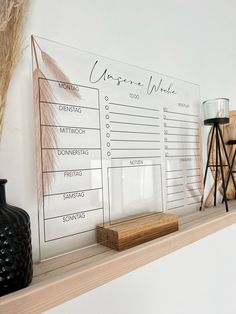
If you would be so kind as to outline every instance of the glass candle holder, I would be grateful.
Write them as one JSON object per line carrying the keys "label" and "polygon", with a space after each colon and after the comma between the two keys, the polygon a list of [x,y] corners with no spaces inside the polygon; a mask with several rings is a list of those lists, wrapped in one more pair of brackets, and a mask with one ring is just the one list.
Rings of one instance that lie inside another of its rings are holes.
{"label": "glass candle holder", "polygon": [[229,99],[225,98],[214,98],[216,99],[207,100],[203,102],[204,116],[204,123],[205,125],[217,123],[223,124],[225,123],[229,123]]}

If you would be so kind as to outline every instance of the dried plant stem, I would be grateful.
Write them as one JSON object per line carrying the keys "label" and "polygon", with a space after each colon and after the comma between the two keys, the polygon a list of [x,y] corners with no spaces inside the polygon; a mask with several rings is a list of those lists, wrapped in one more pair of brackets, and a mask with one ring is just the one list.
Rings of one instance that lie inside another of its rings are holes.
{"label": "dried plant stem", "polygon": [[[51,189],[51,185],[54,179],[53,174],[44,174],[42,183],[42,171],[48,171],[53,172],[56,167],[56,159],[54,151],[49,149],[48,148],[56,148],[58,145],[57,132],[55,128],[49,126],[57,125],[56,116],[54,109],[50,104],[55,102],[55,98],[52,87],[44,72],[51,74],[58,82],[62,82],[66,84],[71,84],[69,79],[63,71],[62,71],[57,63],[49,54],[42,50],[40,46],[33,36],[31,38],[32,47],[33,65],[34,99],[36,124],[37,126],[44,125],[42,132],[40,132],[40,126],[36,130],[36,144],[37,142],[36,151],[38,160],[37,165],[38,189],[38,201],[41,205],[43,194],[48,194]],[[67,89],[66,92],[72,96],[81,99],[79,92],[75,89]],[[46,148],[42,153],[41,147]]]}
{"label": "dried plant stem", "polygon": [[[34,101],[35,105],[35,111],[36,125],[51,125],[55,124],[55,115],[53,107],[49,103],[55,102],[55,99],[52,88],[50,84],[46,78],[44,74],[40,69],[38,59],[35,43],[33,35],[31,39],[32,49],[33,55],[36,66],[33,72]],[[42,195],[46,193],[47,195],[50,191],[50,187],[54,176],[44,176],[44,180],[42,183],[42,171],[47,170],[53,171],[55,167],[55,156],[53,152],[45,149],[43,157],[41,147],[48,148],[53,148],[57,146],[56,129],[54,128],[44,127],[43,132],[40,132],[40,128],[37,129],[36,136],[36,151],[38,158],[37,176],[38,184],[38,203],[41,204],[42,200]],[[39,102],[43,100],[48,103],[47,104]],[[41,164],[40,160],[43,160],[43,164]]]}
{"label": "dried plant stem", "polygon": [[0,140],[2,134],[4,114],[5,110],[7,97],[7,93],[9,85],[13,72],[18,61],[21,53],[21,41],[26,14],[29,4],[29,0],[0,0]]}

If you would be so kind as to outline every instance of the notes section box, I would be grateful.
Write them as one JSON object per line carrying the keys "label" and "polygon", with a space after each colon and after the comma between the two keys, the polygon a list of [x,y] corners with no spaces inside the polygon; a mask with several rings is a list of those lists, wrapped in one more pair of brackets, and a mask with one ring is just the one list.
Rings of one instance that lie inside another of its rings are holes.
{"label": "notes section box", "polygon": [[162,182],[162,170],[160,164],[151,164],[153,165],[131,166],[124,166],[108,168],[109,203],[109,216],[111,225],[113,220],[118,219],[125,218],[129,216],[143,213],[153,211],[163,211]]}

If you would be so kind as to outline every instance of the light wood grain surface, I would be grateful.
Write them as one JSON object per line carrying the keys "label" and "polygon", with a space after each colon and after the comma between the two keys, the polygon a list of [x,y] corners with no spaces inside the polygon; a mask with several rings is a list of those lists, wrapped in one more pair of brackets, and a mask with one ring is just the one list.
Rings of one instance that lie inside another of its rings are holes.
{"label": "light wood grain surface", "polygon": [[134,215],[122,220],[121,219],[110,222],[105,224],[101,224],[97,226],[97,242],[101,244],[116,250],[121,251],[135,246],[160,237],[176,231],[178,230],[178,218],[176,215],[159,212],[149,212],[142,215]]}
{"label": "light wood grain surface", "polygon": [[77,251],[55,258],[43,262],[34,266],[34,276],[32,284],[28,287],[0,298],[0,313],[5,313],[9,314],[14,313],[20,314],[21,313],[39,313],[67,301],[104,284],[135,269],[155,260],[215,232],[235,223],[236,223],[236,201],[229,201],[230,212],[226,214],[224,206],[220,205],[216,208],[210,208],[205,211],[195,213],[179,217],[179,231],[170,234],[121,252],[117,252],[100,245],[95,245],[83,251]]}

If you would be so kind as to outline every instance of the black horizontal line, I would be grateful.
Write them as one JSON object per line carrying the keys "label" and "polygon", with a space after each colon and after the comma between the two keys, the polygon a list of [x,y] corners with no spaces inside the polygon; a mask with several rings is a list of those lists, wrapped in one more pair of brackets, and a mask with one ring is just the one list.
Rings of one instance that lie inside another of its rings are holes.
{"label": "black horizontal line", "polygon": [[162,157],[160,156],[143,156],[139,157],[137,156],[133,156],[131,157],[111,157],[111,159],[134,159],[141,158],[139,159],[146,158],[151,158],[149,159],[158,158]]}
{"label": "black horizontal line", "polygon": [[181,199],[177,199],[168,201],[168,203],[175,202],[177,201],[184,200],[184,198],[179,198]]}
{"label": "black horizontal line", "polygon": [[160,125],[147,124],[137,123],[126,122],[116,121],[110,121],[110,123],[122,124],[135,125],[145,126],[156,127],[160,127]]}
{"label": "black horizontal line", "polygon": [[181,129],[185,129],[190,130],[188,129],[193,130],[197,130],[200,128],[193,128],[187,127],[173,126],[166,125],[163,127],[168,128],[174,128]]}
{"label": "black horizontal line", "polygon": [[65,147],[49,148],[44,148],[42,147],[43,150],[60,150],[58,149],[63,150],[72,150],[76,149],[85,150],[101,150],[101,148],[85,148],[79,147],[69,148]]}
{"label": "black horizontal line", "polygon": [[130,166],[132,165],[126,166],[117,166],[107,167],[110,169],[117,168],[121,169],[122,168],[127,168],[142,167],[153,167],[160,166],[160,164],[146,164],[148,165],[144,164],[139,164],[141,165],[134,165]]}
{"label": "black horizontal line", "polygon": [[193,198],[197,197],[202,196],[201,194],[197,194],[195,195],[189,196],[186,198]]}
{"label": "black horizontal line", "polygon": [[133,108],[142,109],[154,111],[160,111],[157,109],[148,108],[137,106],[135,106],[123,104],[111,102],[108,103],[110,104],[120,106],[129,107]]}
{"label": "black horizontal line", "polygon": [[143,150],[141,151],[150,150],[160,150],[160,148],[111,148],[111,150],[117,150],[115,151],[120,150]]}
{"label": "black horizontal line", "polygon": [[75,233],[73,233],[71,234],[58,237],[47,240],[44,242],[51,242],[57,240],[66,238],[77,235],[89,232],[94,231],[97,229],[95,228],[93,229],[91,229]]}
{"label": "black horizontal line", "polygon": [[145,134],[153,134],[158,135],[161,133],[159,132],[145,132],[131,131],[116,130],[112,130],[109,132],[115,132],[126,133],[130,133]]}
{"label": "black horizontal line", "polygon": [[183,186],[185,184],[175,184],[177,185],[173,185],[167,186],[167,188],[172,187]]}
{"label": "black horizontal line", "polygon": [[176,121],[189,123],[193,123],[197,124],[200,122],[198,121],[192,121],[177,119],[166,118],[163,120]]}
{"label": "black horizontal line", "polygon": [[66,128],[79,129],[83,129],[96,130],[100,131],[100,128],[83,127],[73,126],[63,126],[53,125],[41,124],[41,128],[42,126],[45,127],[49,127],[62,128]]}
{"label": "black horizontal line", "polygon": [[165,157],[187,157],[185,158],[190,157],[200,157],[200,155],[169,155]]}
{"label": "black horizontal line", "polygon": [[200,201],[196,202],[195,202],[187,204],[188,205],[200,204],[202,202]]}
{"label": "black horizontal line", "polygon": [[167,140],[164,142],[175,143],[194,143],[198,144],[201,142],[195,141],[171,141]]}
{"label": "black horizontal line", "polygon": [[110,141],[125,142],[160,142],[160,140],[131,140],[123,139],[125,140],[119,139],[111,139]]}
{"label": "black horizontal line", "polygon": [[189,177],[200,177],[202,175],[188,175],[190,176],[186,176]]}
{"label": "black horizontal line", "polygon": [[68,191],[57,193],[42,195],[45,197],[60,195],[65,194],[72,193],[83,192],[96,190],[100,190],[103,188],[101,187],[99,188],[88,189],[73,191]]}
{"label": "black horizontal line", "polygon": [[77,105],[68,104],[64,103],[53,102],[45,101],[40,101],[40,103],[44,103],[54,105],[63,105],[71,107],[75,107],[82,108],[86,109],[99,110],[99,108],[89,107]]}
{"label": "black horizontal line", "polygon": [[74,169],[62,170],[48,171],[42,171],[42,173],[53,173],[60,172],[75,171],[85,171],[96,170],[100,170],[103,168],[87,168],[83,169],[79,168],[81,169]]}
{"label": "black horizontal line", "polygon": [[177,194],[184,193],[184,190],[181,191],[169,193],[166,195],[170,195]]}
{"label": "black horizontal line", "polygon": [[143,115],[139,115],[133,114],[122,113],[111,111],[108,113],[113,114],[122,115],[129,116],[138,117],[147,118],[156,119],[160,119],[159,117],[155,117]]}
{"label": "black horizontal line", "polygon": [[199,188],[187,189],[186,190],[186,191],[190,191],[199,190],[201,188],[197,187]]}
{"label": "black horizontal line", "polygon": [[46,220],[47,220],[59,218],[71,215],[75,215],[76,214],[89,212],[103,209],[102,207],[100,208],[98,208],[86,210],[77,212],[69,213],[62,215],[55,216],[43,219]]}
{"label": "black horizontal line", "polygon": [[183,170],[166,170],[166,172],[172,172],[181,171],[185,171]]}
{"label": "black horizontal line", "polygon": [[[39,83],[41,79],[42,80],[50,81],[58,83],[63,83],[71,85],[73,85],[87,89],[89,89],[96,90],[98,94],[99,89],[97,88],[88,86],[75,83],[73,83],[66,81],[51,79],[44,77],[39,77]],[[43,39],[42,37],[38,36],[36,37]]]}
{"label": "black horizontal line", "polygon": [[170,178],[165,179],[167,180],[178,179],[182,179],[183,177],[184,176],[180,177]]}
{"label": "black horizontal line", "polygon": [[169,133],[164,135],[166,136],[171,135],[187,136],[199,137],[199,135],[195,134],[183,134],[175,133],[171,133],[167,132]]}
{"label": "black horizontal line", "polygon": [[191,148],[166,148],[166,150],[200,150],[200,148],[193,148],[189,147]]}
{"label": "black horizontal line", "polygon": [[177,114],[191,116],[198,117],[200,116],[196,115],[184,113],[171,111],[167,110],[169,111],[165,111],[165,112]]}
{"label": "black horizontal line", "polygon": [[184,207],[184,205],[179,205],[181,206],[171,207],[173,208],[168,208],[168,210],[176,209],[177,208]]}

